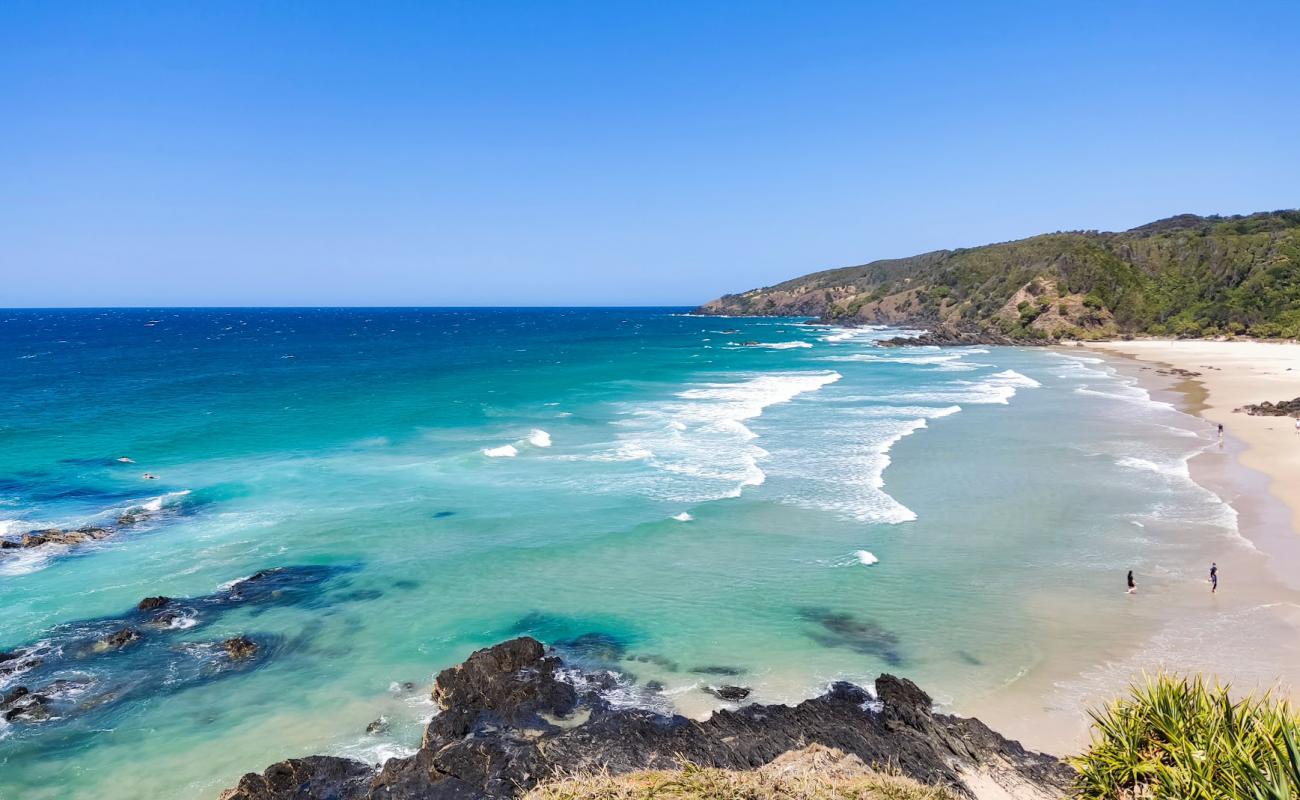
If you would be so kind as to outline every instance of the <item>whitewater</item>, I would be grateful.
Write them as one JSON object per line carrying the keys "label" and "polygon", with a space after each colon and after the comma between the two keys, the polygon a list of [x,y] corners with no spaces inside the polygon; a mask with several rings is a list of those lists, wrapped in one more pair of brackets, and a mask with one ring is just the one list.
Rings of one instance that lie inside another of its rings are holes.
{"label": "whitewater", "polygon": [[[656,702],[703,714],[719,704],[702,686],[720,669],[762,701],[798,701],[837,679],[868,681],[884,669],[909,675],[957,710],[1041,666],[1048,634],[1037,611],[1046,596],[1100,615],[1120,613],[1123,592],[1097,594],[1131,568],[1169,580],[1199,575],[1207,548],[1244,548],[1230,504],[1192,480],[1187,461],[1214,443],[1208,430],[1104,360],[1044,349],[883,347],[900,330],[809,325],[799,319],[701,318],[679,309],[441,310],[154,310],[5,312],[0,321],[0,432],[0,536],[12,539],[34,529],[110,525],[115,533],[86,545],[0,552],[0,650],[59,654],[21,673],[0,673],[0,689],[64,681],[55,721],[0,728],[0,798],[205,798],[276,759],[317,752],[378,759],[416,747],[430,713],[430,676],[479,647],[525,633],[624,673],[629,698],[645,698],[648,684],[664,687]],[[86,637],[155,596],[174,598],[184,612],[142,629],[141,643],[103,655]],[[269,569],[297,581],[248,605],[223,605],[242,582]],[[237,635],[259,644],[257,657],[236,666],[218,644]]]}

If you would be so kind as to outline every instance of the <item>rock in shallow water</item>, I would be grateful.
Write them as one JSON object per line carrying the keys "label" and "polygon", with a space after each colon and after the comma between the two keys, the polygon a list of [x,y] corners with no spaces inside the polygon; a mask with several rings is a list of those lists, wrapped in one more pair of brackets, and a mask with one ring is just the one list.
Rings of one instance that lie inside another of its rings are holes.
{"label": "rock in shallow water", "polygon": [[735,702],[746,699],[751,693],[750,689],[746,687],[725,685],[716,687],[712,686],[704,686],[703,691],[720,699]]}
{"label": "rock in shallow water", "polygon": [[826,694],[791,707],[750,705],[699,721],[639,709],[615,708],[589,686],[601,686],[599,676],[572,671],[534,639],[522,637],[476,652],[460,665],[440,672],[432,695],[443,711],[430,722],[420,750],[411,757],[390,759],[378,772],[359,762],[321,757],[280,762],[260,775],[250,773],[223,795],[224,800],[483,800],[518,797],[537,783],[567,772],[597,770],[622,773],[643,769],[672,769],[684,758],[699,765],[750,770],[775,761],[786,752],[814,744],[835,748],[868,764],[887,764],[920,781],[949,787],[963,796],[977,796],[963,776],[975,775],[1002,788],[1005,796],[1064,797],[1073,772],[1054,757],[1028,752],[975,720],[932,713],[930,697],[909,681],[885,675],[877,681],[878,707],[864,688],[836,682]]}
{"label": "rock in shallow water", "polygon": [[171,602],[171,598],[163,596],[156,596],[152,597],[146,597],[137,604],[137,609],[141,611],[149,611],[161,608]]}
{"label": "rock in shallow water", "polygon": [[248,658],[254,655],[258,649],[257,643],[244,636],[236,636],[222,642],[222,647],[231,658],[235,660],[240,660]]}

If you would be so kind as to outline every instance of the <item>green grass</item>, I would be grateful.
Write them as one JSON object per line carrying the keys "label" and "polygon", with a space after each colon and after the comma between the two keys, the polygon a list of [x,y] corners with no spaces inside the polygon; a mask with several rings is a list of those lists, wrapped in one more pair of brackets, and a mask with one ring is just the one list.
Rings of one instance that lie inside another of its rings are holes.
{"label": "green grass", "polygon": [[1228,687],[1207,684],[1201,677],[1191,679],[1160,675],[1132,687],[1131,695],[1093,713],[1094,738],[1087,752],[1071,761],[1079,773],[1077,794],[1087,800],[1123,800],[1145,798],[1208,800],[1246,798],[1250,800],[1300,800],[1300,723],[1288,703],[1266,693],[1233,700]]}

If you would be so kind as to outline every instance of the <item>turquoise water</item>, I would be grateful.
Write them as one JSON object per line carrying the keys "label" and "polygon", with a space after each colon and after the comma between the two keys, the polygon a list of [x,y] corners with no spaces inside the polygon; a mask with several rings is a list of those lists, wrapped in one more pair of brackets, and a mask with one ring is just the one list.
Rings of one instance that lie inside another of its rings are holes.
{"label": "turquoise water", "polygon": [[[241,774],[283,758],[322,751],[378,760],[418,745],[432,675],[479,647],[522,632],[562,644],[574,657],[624,671],[620,700],[703,713],[715,703],[700,687],[721,681],[752,686],[759,701],[799,700],[835,678],[866,680],[885,669],[912,676],[956,709],[1003,690],[1068,642],[1047,641],[1040,600],[1098,615],[1124,615],[1123,572],[1138,569],[1147,587],[1200,574],[1205,547],[1238,547],[1233,510],[1189,479],[1186,460],[1212,443],[1203,424],[1157,401],[1101,359],[1066,352],[1009,348],[877,348],[895,330],[842,330],[785,320],[700,318],[665,309],[609,310],[398,310],[6,311],[0,319],[0,534],[102,522],[134,508],[154,512],[148,522],[75,550],[0,554],[0,649],[40,650],[47,664],[0,680],[0,690],[66,680],[51,722],[0,724],[0,798],[213,798]],[[94,652],[85,638],[124,618],[143,596],[190,598],[188,619],[117,652]],[[255,604],[223,604],[222,586],[272,567],[290,567],[291,587]],[[242,633],[262,645],[251,661],[232,664],[211,643]],[[367,736],[366,724],[383,716],[389,730]]]}

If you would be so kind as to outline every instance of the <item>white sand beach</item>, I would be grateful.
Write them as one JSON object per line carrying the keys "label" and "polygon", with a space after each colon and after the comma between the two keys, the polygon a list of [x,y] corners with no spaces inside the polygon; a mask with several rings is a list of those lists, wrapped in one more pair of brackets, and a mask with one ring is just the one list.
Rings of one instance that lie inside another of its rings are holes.
{"label": "white sand beach", "polygon": [[1212,423],[1222,424],[1228,434],[1243,441],[1248,446],[1239,458],[1242,464],[1270,477],[1270,491],[1290,508],[1293,530],[1300,533],[1300,438],[1293,420],[1285,417],[1253,416],[1233,410],[1247,404],[1300,398],[1300,343],[1145,339],[1096,343],[1089,346],[1099,350],[1128,356],[1140,361],[1200,373],[1193,379],[1205,389],[1204,407],[1198,412]]}

